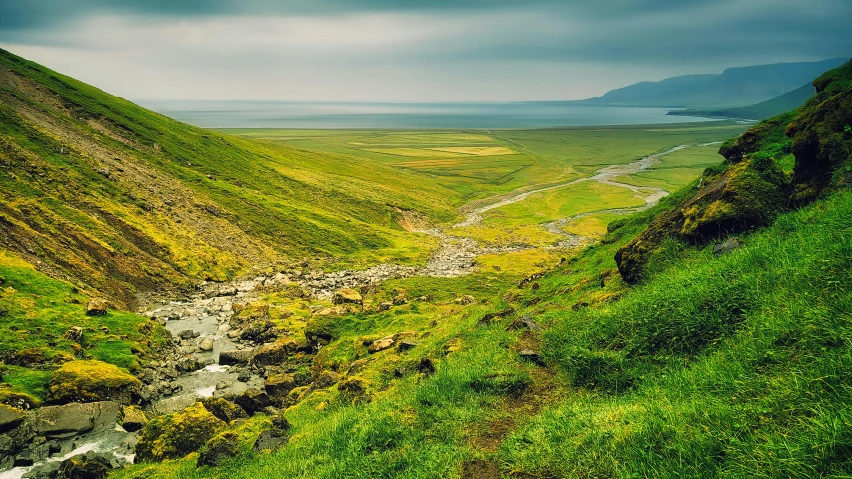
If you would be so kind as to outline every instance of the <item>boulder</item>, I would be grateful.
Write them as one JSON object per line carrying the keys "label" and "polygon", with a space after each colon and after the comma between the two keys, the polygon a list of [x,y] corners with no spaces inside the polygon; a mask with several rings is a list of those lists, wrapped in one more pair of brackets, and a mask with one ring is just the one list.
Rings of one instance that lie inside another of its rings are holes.
{"label": "boulder", "polygon": [[107,314],[108,310],[108,303],[105,299],[101,298],[91,298],[87,304],[86,311],[86,315],[91,316],[103,316]]}
{"label": "boulder", "polygon": [[521,317],[514,320],[507,328],[507,330],[521,330],[525,329],[531,331],[539,331],[543,328],[537,323],[529,316],[526,315]]}
{"label": "boulder", "polygon": [[282,402],[287,396],[291,390],[298,386],[292,374],[274,374],[267,378],[264,385],[264,389],[269,397],[276,402]]}
{"label": "boulder", "polygon": [[199,349],[204,352],[208,352],[213,350],[214,345],[214,341],[212,337],[205,337],[199,344]]}
{"label": "boulder", "polygon": [[229,350],[220,352],[218,364],[223,365],[239,365],[248,364],[253,354],[253,350]]}
{"label": "boulder", "polygon": [[300,348],[295,341],[285,338],[272,343],[268,343],[261,346],[255,350],[251,363],[259,366],[266,366],[279,365],[285,362],[288,356]]}
{"label": "boulder", "polygon": [[126,406],[123,410],[121,424],[124,429],[129,432],[134,432],[140,430],[149,422],[145,412],[136,406]]}
{"label": "boulder", "polygon": [[708,240],[726,234],[747,231],[770,222],[784,209],[787,202],[786,193],[789,181],[782,169],[770,158],[744,159],[721,173],[709,170],[702,179],[703,187],[672,209],[659,215],[646,230],[616,252],[615,259],[619,272],[626,283],[635,284],[640,280],[645,266],[664,240],[673,237],[695,244],[703,244]]}
{"label": "boulder", "polygon": [[260,319],[245,323],[240,333],[240,338],[244,340],[260,342],[263,342],[275,339],[278,334],[274,324],[268,319]]}
{"label": "boulder", "polygon": [[95,430],[108,430],[114,428],[117,422],[120,411],[120,404],[109,401],[88,403],[74,403],[58,406],[47,406],[37,409],[33,415],[33,428],[37,434],[50,438],[64,438]]}
{"label": "boulder", "polygon": [[255,442],[254,446],[254,450],[258,452],[274,451],[279,449],[287,444],[289,440],[289,433],[273,429],[269,429],[261,432]]}
{"label": "boulder", "polygon": [[250,415],[263,411],[266,407],[271,405],[271,401],[267,393],[255,388],[249,388],[241,394],[234,398],[234,403],[238,405]]}
{"label": "boulder", "polygon": [[287,444],[289,440],[289,432],[290,424],[283,415],[279,414],[271,417],[272,428],[262,431],[255,442],[254,449],[259,452],[266,451],[274,451]]}
{"label": "boulder", "polygon": [[395,288],[392,292],[392,301],[393,305],[399,306],[407,303],[406,294],[406,290],[401,288]]}
{"label": "boulder", "polygon": [[75,456],[62,462],[59,469],[58,476],[65,479],[104,479],[113,468],[108,459],[102,455],[91,453]]}
{"label": "boulder", "polygon": [[183,330],[178,333],[178,337],[183,340],[188,340],[194,338],[196,333],[192,330],[190,329],[186,329],[188,330]]}
{"label": "boulder", "polygon": [[525,360],[534,363],[538,365],[544,365],[542,361],[538,352],[528,349],[524,349],[519,352],[520,357]]}
{"label": "boulder", "polygon": [[304,333],[306,340],[312,347],[317,348],[327,344],[334,338],[334,321],[332,317],[324,316],[312,316],[308,321],[305,327]]}
{"label": "boulder", "polygon": [[201,400],[203,406],[215,416],[226,423],[230,423],[235,420],[248,417],[248,416],[243,408],[236,404],[223,398],[206,398]]}
{"label": "boulder", "polygon": [[416,347],[418,344],[417,342],[410,340],[402,340],[397,343],[397,350],[401,352],[410,350]]}
{"label": "boulder", "polygon": [[424,374],[428,376],[436,372],[436,368],[433,361],[427,357],[423,357],[419,362],[417,368],[419,372]]}
{"label": "boulder", "polygon": [[363,299],[360,293],[353,289],[345,288],[336,291],[333,296],[332,301],[333,304],[350,304],[363,305]]}
{"label": "boulder", "polygon": [[136,456],[136,462],[159,462],[165,459],[178,459],[198,450],[219,432],[226,427],[226,423],[214,415],[199,402],[182,411],[159,417],[151,421],[143,428],[141,436],[135,448]]}
{"label": "boulder", "polygon": [[47,402],[54,404],[62,404],[72,402],[92,402],[110,400],[129,405],[138,394],[142,384],[133,376],[124,372],[116,366],[96,360],[79,360],[67,362],[51,373],[47,396]]}
{"label": "boulder", "polygon": [[852,72],[852,64],[848,63],[838,69],[827,72],[813,82],[817,95],[813,97],[799,110],[800,114],[787,127],[785,132],[787,136],[792,138],[792,152],[795,157],[792,182],[792,193],[789,198],[791,204],[798,205],[804,204],[835,188],[852,186],[852,103],[852,92],[848,85]]}
{"label": "boulder", "polygon": [[478,325],[488,325],[493,323],[497,319],[504,318],[509,316],[515,313],[515,309],[510,307],[500,311],[485,314],[478,322]]}
{"label": "boulder", "polygon": [[395,342],[393,334],[372,342],[368,347],[368,351],[371,353],[374,353],[388,349],[394,346]]}
{"label": "boulder", "polygon": [[60,477],[59,473],[62,463],[57,461],[49,461],[39,465],[29,471],[22,476],[22,479],[56,479]]}
{"label": "boulder", "polygon": [[226,459],[236,456],[239,435],[232,431],[226,431],[212,438],[205,446],[202,450],[197,460],[196,467],[210,466],[215,467],[220,465]]}
{"label": "boulder", "polygon": [[196,358],[192,357],[189,357],[178,360],[175,364],[175,368],[180,372],[184,373],[188,373],[196,371],[204,368],[204,364],[203,364]]}
{"label": "boulder", "polygon": [[26,414],[20,409],[6,405],[0,404],[0,433],[4,433],[16,428],[21,425],[26,417]]}
{"label": "boulder", "polygon": [[7,357],[5,362],[10,365],[22,366],[32,368],[39,367],[45,364],[47,360],[43,350],[39,348],[29,348],[15,352]]}
{"label": "boulder", "polygon": [[79,326],[74,326],[69,328],[63,336],[67,340],[79,343],[82,338],[83,334],[83,328]]}
{"label": "boulder", "polygon": [[472,304],[476,301],[474,297],[470,295],[465,295],[455,300],[455,303],[462,305],[468,305]]}

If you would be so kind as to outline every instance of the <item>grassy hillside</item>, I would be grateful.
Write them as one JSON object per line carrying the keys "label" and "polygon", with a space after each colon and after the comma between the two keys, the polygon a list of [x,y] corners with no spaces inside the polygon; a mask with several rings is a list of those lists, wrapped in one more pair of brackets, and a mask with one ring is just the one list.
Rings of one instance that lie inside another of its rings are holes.
{"label": "grassy hillside", "polygon": [[258,265],[312,256],[328,259],[345,257],[348,263],[374,262],[391,259],[403,262],[422,261],[433,243],[405,232],[397,223],[402,210],[415,209],[437,221],[452,219],[451,191],[403,171],[348,155],[324,155],[271,143],[260,143],[207,131],[177,122],[0,50],[0,223],[6,248],[14,250],[59,275],[109,293],[119,301],[132,302],[134,292],[185,284],[197,279],[224,279]]}
{"label": "grassy hillside", "polygon": [[[762,124],[722,148],[728,159],[651,209],[611,223],[604,240],[527,281],[485,273],[454,279],[414,278],[387,283],[369,295],[368,301],[382,301],[398,288],[433,297],[383,312],[367,311],[327,323],[333,341],[312,359],[312,371],[338,371],[344,377],[337,385],[310,393],[285,412],[293,426],[290,444],[275,453],[255,453],[250,442],[268,419],[260,415],[234,427],[240,436],[239,454],[218,469],[195,468],[195,457],[156,465],[138,465],[116,473],[116,478],[225,477],[244,478],[277,475],[300,477],[525,477],[849,477],[852,448],[852,343],[852,194],[849,184],[852,107],[849,103],[849,66],[814,82],[819,94],[800,110]],[[732,237],[734,231],[709,233],[701,239],[666,236],[651,253],[640,282],[631,286],[622,281],[613,259],[615,252],[676,211],[694,206],[709,211],[726,205],[695,203],[694,196],[729,180],[741,189],[731,204],[750,197],[755,183],[738,183],[733,175],[747,167],[763,172],[783,170],[782,192],[790,203],[773,206],[772,213],[784,211],[765,225],[741,224],[736,232],[740,247],[714,253],[714,245]],[[417,344],[409,349],[368,353],[365,345],[385,335],[410,330]],[[357,378],[369,395],[354,401],[342,385]],[[801,185],[812,185],[810,203],[803,203]],[[468,306],[454,299],[466,293],[475,297]],[[424,357],[434,364],[435,373],[419,367]],[[822,147],[815,150],[800,135]]]}

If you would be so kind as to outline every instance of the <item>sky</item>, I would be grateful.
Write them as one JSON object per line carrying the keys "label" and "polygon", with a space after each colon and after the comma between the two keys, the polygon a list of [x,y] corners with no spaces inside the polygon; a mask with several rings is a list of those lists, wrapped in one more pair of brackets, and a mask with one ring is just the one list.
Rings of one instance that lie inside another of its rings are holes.
{"label": "sky", "polygon": [[852,56],[852,0],[230,0],[0,0],[0,47],[130,100],[213,100],[360,101],[397,102],[566,100],[592,97],[632,83],[691,73],[718,73],[728,67]]}

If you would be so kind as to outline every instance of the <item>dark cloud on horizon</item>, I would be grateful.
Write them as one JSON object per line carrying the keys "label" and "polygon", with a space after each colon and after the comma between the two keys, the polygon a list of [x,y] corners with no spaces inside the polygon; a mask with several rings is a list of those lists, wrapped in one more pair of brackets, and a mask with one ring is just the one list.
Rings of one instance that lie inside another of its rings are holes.
{"label": "dark cloud on horizon", "polygon": [[[85,0],[1,0],[0,5],[0,43],[46,49],[75,49],[79,52],[134,51],[139,62],[155,62],[166,68],[216,71],[217,65],[237,65],[249,71],[269,69],[269,62],[339,74],[344,67],[397,69],[398,77],[409,81],[423,77],[429,88],[439,88],[441,71],[457,82],[480,82],[499,69],[493,65],[535,64],[527,76],[517,70],[496,81],[535,82],[534,76],[547,71],[564,71],[572,65],[579,69],[598,68],[604,85],[618,75],[635,81],[652,67],[661,75],[716,71],[729,66],[821,59],[852,55],[852,1],[848,0],[563,0],[240,0],[157,0],[143,1]],[[220,35],[234,35],[235,46],[161,40],[161,28],[178,23],[192,25],[200,23]],[[109,33],[111,39],[100,38],[91,30],[120,21]],[[288,38],[286,29],[298,29],[306,25],[300,34]],[[97,18],[107,18],[95,27],[87,24]],[[282,26],[263,22],[280,18]],[[363,82],[377,75],[362,73]],[[151,51],[141,50],[150,38]],[[552,83],[541,94],[558,88]],[[126,32],[129,44],[121,46]],[[368,22],[359,30],[358,21]]]}

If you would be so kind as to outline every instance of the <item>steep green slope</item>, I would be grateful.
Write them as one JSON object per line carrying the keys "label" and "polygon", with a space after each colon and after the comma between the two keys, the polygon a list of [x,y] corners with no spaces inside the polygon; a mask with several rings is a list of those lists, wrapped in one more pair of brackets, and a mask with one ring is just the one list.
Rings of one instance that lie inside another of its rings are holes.
{"label": "steep green slope", "polygon": [[416,209],[438,221],[451,219],[453,193],[421,177],[374,162],[342,155],[320,155],[286,146],[231,137],[182,124],[0,50],[0,227],[4,240],[0,247],[17,251],[47,271],[102,290],[121,302],[132,302],[134,292],[187,284],[194,279],[224,279],[253,266],[314,256],[328,260],[345,256],[348,262],[373,262],[391,259],[407,262],[424,259],[432,242],[406,233],[397,223],[403,210]]}

